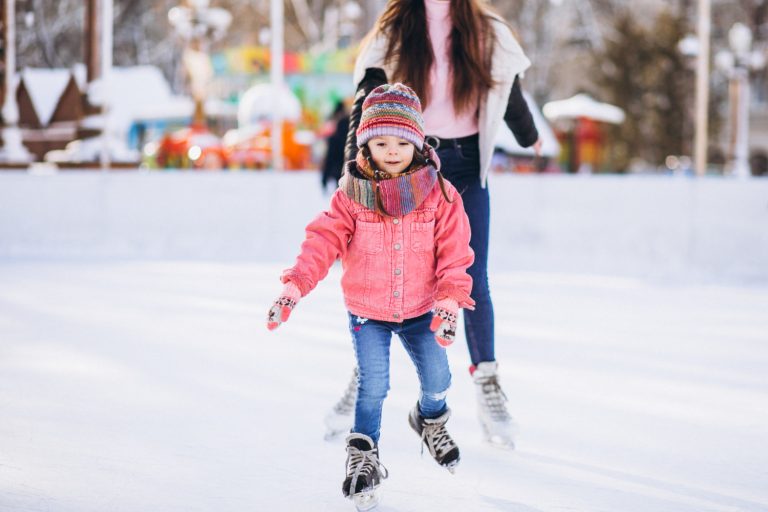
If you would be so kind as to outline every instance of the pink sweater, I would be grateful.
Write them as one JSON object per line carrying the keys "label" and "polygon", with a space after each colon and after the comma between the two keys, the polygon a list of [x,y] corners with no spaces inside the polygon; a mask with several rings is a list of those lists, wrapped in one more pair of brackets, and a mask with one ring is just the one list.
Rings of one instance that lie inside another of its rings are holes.
{"label": "pink sweater", "polygon": [[446,181],[446,192],[453,202],[445,201],[437,182],[422,204],[413,211],[401,217],[385,217],[352,200],[340,188],[335,192],[328,211],[322,213],[306,227],[306,237],[294,266],[283,273],[281,281],[296,283],[303,297],[310,292],[326,274],[336,259],[341,257],[343,272],[341,282],[346,306],[351,313],[366,318],[395,322],[417,317],[433,309],[437,300],[448,298],[456,300],[460,307],[473,307],[475,302],[470,298],[472,279],[465,271],[474,262],[474,253],[469,246],[470,228],[460,194]]}
{"label": "pink sweater", "polygon": [[452,96],[452,79],[450,73],[449,42],[449,36],[451,28],[450,15],[450,0],[424,0],[428,23],[429,34],[435,57],[435,61],[430,73],[430,81],[429,102],[423,113],[426,134],[446,138],[456,138],[474,134],[479,132],[478,124],[477,105],[466,110],[460,115],[454,111]]}

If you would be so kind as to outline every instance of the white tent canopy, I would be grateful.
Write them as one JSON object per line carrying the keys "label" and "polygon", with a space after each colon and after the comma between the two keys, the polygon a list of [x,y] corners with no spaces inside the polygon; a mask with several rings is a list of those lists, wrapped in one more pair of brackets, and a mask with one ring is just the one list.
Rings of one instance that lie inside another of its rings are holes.
{"label": "white tent canopy", "polygon": [[[542,143],[542,156],[547,157],[556,157],[560,151],[560,146],[554,133],[549,124],[542,114],[538,106],[529,94],[525,92],[523,94],[531,112]],[[506,123],[502,122],[494,143],[495,147],[501,149],[509,154],[515,155],[532,156],[535,154],[532,147],[523,148],[516,140]]]}
{"label": "white tent canopy", "polygon": [[587,94],[578,94],[570,98],[551,102],[544,105],[543,110],[544,115],[551,121],[559,119],[587,118],[592,120],[614,124],[621,124],[625,118],[625,112],[620,108],[610,104],[597,101]]}
{"label": "white tent canopy", "polygon": [[257,124],[261,121],[272,119],[276,109],[279,113],[281,119],[292,121],[298,120],[301,115],[301,105],[299,100],[286,84],[277,89],[270,83],[260,83],[251,87],[242,95],[238,109],[238,128],[244,128]]}

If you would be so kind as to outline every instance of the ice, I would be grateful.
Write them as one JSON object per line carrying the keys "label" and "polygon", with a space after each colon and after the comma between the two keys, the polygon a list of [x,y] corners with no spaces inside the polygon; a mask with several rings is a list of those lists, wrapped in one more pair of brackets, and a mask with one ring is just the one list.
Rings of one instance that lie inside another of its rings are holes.
{"label": "ice", "polygon": [[[122,176],[4,176],[0,206],[0,467],[0,511],[133,512],[355,510],[341,495],[345,458],[344,442],[324,442],[323,417],[345,388],[354,363],[339,286],[339,266],[296,308],[288,322],[272,333],[265,328],[266,311],[282,286],[276,277],[292,260],[303,226],[321,202],[318,176],[270,178],[251,188],[249,178],[235,183],[250,192],[252,204],[244,205],[220,177]],[[450,432],[462,450],[462,460],[453,476],[420,451],[420,440],[407,425],[407,414],[417,397],[417,377],[398,342],[392,348],[392,389],[385,403],[380,454],[391,476],[381,485],[381,512],[465,511],[560,512],[564,510],[642,512],[768,511],[768,287],[757,280],[745,281],[746,264],[734,279],[665,279],[637,274],[643,263],[628,261],[625,275],[563,268],[584,258],[576,253],[555,271],[503,263],[500,253],[522,239],[518,230],[505,238],[497,223],[491,281],[495,306],[500,377],[519,431],[514,451],[494,449],[481,440],[462,329],[448,352],[452,373]],[[296,180],[310,199],[291,203],[265,217],[276,199],[277,179]],[[531,236],[554,231],[551,209],[532,212]],[[180,248],[237,249],[230,257],[180,258]],[[248,214],[249,232],[236,218],[216,231],[217,221],[235,211]],[[182,218],[195,215],[212,245],[205,244]],[[200,202],[195,180],[214,198],[230,191],[226,201]],[[55,191],[65,191],[70,211],[60,210]],[[167,180],[176,180],[176,193],[161,201]],[[139,191],[143,179],[155,180],[156,189]],[[554,197],[549,185],[538,183],[540,196]],[[202,213],[186,208],[194,199],[207,207]],[[764,248],[756,238],[751,248],[758,256]],[[157,223],[142,240],[137,231]],[[266,240],[258,247],[247,240],[261,236]],[[716,261],[702,251],[696,261]],[[240,245],[223,237],[240,234]],[[119,245],[117,234],[131,235]]]}

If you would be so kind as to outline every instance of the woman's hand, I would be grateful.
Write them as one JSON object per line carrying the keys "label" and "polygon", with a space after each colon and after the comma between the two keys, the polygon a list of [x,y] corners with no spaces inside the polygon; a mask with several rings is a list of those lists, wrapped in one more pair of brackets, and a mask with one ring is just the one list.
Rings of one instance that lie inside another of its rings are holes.
{"label": "woman's hand", "polygon": [[534,151],[537,158],[541,157],[542,155],[542,142],[540,137],[533,145],[532,147]]}

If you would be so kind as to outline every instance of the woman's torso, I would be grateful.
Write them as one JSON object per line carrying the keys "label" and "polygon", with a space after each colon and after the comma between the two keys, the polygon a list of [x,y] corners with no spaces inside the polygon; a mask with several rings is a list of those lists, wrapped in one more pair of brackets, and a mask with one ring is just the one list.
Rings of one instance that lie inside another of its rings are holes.
{"label": "woman's torso", "polygon": [[429,89],[429,100],[423,112],[425,134],[446,138],[458,138],[473,134],[478,132],[478,120],[477,111],[479,98],[475,98],[472,105],[460,112],[456,112],[453,101],[453,84],[450,59],[450,42],[449,38],[451,30],[450,9],[450,2],[441,0],[424,0],[427,18],[429,36],[435,58],[430,72]]}

